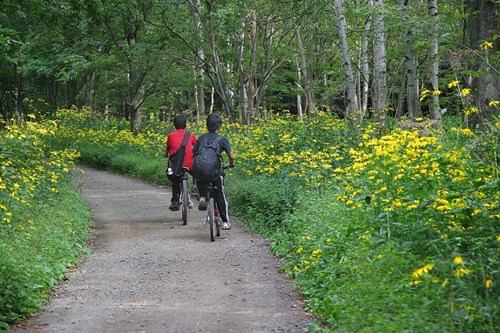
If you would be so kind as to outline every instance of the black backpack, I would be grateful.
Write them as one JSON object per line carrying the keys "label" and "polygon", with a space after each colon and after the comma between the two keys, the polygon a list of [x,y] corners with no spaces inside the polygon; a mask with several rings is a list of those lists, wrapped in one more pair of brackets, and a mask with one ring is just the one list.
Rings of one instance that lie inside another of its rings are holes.
{"label": "black backpack", "polygon": [[219,143],[222,137],[218,136],[214,139],[208,136],[204,136],[198,144],[196,151],[194,153],[192,170],[191,171],[192,175],[197,179],[203,182],[211,182],[216,180],[221,175],[221,159]]}

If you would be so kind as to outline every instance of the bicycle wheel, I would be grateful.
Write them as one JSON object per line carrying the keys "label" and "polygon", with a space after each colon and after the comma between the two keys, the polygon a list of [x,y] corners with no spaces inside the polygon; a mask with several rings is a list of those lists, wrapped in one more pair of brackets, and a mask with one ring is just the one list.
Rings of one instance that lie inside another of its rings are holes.
{"label": "bicycle wheel", "polygon": [[214,213],[214,199],[212,198],[209,199],[208,211],[208,215],[210,232],[210,238],[212,242],[215,241],[216,233],[216,223]]}
{"label": "bicycle wheel", "polygon": [[188,182],[187,177],[183,177],[182,182],[182,187],[181,196],[182,208],[181,206],[182,212],[182,217],[183,225],[187,225],[187,217],[189,201],[188,192]]}
{"label": "bicycle wheel", "polygon": [[222,221],[220,215],[218,215],[215,219],[216,236],[219,237],[220,237]]}

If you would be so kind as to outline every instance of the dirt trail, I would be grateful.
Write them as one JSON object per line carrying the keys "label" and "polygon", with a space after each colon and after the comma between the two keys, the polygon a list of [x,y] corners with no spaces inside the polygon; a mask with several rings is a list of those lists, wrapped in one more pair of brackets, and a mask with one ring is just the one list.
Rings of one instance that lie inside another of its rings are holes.
{"label": "dirt trail", "polygon": [[292,285],[282,274],[277,273],[281,263],[269,253],[264,239],[244,231],[240,222],[233,220],[232,230],[223,232],[222,237],[211,243],[208,229],[201,223],[205,214],[195,209],[190,211],[188,225],[184,226],[180,221],[180,212],[171,212],[167,210],[170,194],[167,189],[110,173],[84,168],[85,173],[77,177],[76,182],[94,217],[93,253],[87,256],[83,264],[68,275],[68,280],[61,284],[42,312],[16,328],[14,333],[33,332],[177,332],[181,333],[200,332],[288,332],[307,332],[307,327],[312,319],[300,306],[300,296],[293,290]]}

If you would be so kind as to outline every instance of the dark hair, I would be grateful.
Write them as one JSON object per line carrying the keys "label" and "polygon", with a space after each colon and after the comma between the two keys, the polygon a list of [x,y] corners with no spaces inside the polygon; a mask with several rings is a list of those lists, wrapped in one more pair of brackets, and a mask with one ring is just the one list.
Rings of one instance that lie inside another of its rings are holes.
{"label": "dark hair", "polygon": [[185,129],[186,127],[186,119],[183,115],[179,115],[175,117],[173,122],[175,127],[175,129]]}
{"label": "dark hair", "polygon": [[214,132],[221,127],[222,123],[222,119],[220,115],[215,113],[213,113],[209,115],[206,120],[206,125],[209,132]]}

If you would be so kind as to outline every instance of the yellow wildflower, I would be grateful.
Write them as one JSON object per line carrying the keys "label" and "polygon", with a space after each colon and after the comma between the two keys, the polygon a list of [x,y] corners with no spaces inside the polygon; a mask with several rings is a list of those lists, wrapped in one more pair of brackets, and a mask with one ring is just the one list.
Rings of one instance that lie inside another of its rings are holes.
{"label": "yellow wildflower", "polygon": [[456,256],[453,261],[455,265],[461,265],[463,264],[463,260],[461,256]]}
{"label": "yellow wildflower", "polygon": [[429,271],[433,269],[434,265],[430,264],[427,264],[413,271],[412,275],[414,279],[418,278],[423,275],[428,273]]}
{"label": "yellow wildflower", "polygon": [[442,93],[440,90],[439,90],[437,89],[432,91],[432,95],[436,95],[434,96],[439,95]]}
{"label": "yellow wildflower", "polygon": [[468,269],[464,267],[460,267],[453,271],[453,274],[457,277],[463,277],[471,273],[471,270]]}
{"label": "yellow wildflower", "polygon": [[471,91],[471,89],[469,88],[465,88],[461,90],[461,92],[462,96],[466,96],[470,95]]}
{"label": "yellow wildflower", "polygon": [[424,89],[421,94],[420,97],[420,102],[422,102],[427,96],[431,91],[427,89]]}
{"label": "yellow wildflower", "polygon": [[493,284],[493,282],[491,278],[489,277],[487,277],[485,281],[485,285],[487,289],[491,288]]}
{"label": "yellow wildflower", "polygon": [[493,107],[499,105],[500,105],[500,101],[496,100],[491,100],[488,104],[489,107]]}
{"label": "yellow wildflower", "polygon": [[453,81],[448,84],[448,88],[452,88],[458,86],[458,85],[460,82],[459,80],[455,80]]}
{"label": "yellow wildflower", "polygon": [[488,50],[488,49],[493,47],[493,43],[491,42],[486,41],[484,42],[480,45],[480,48],[483,50]]}
{"label": "yellow wildflower", "polygon": [[469,128],[465,128],[460,130],[461,135],[466,136],[473,136],[473,133],[471,129]]}
{"label": "yellow wildflower", "polygon": [[322,251],[321,249],[316,249],[312,251],[311,258],[315,257],[320,255]]}

